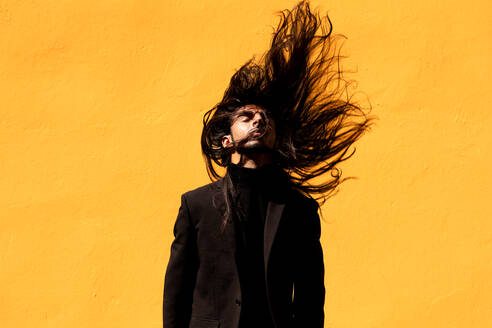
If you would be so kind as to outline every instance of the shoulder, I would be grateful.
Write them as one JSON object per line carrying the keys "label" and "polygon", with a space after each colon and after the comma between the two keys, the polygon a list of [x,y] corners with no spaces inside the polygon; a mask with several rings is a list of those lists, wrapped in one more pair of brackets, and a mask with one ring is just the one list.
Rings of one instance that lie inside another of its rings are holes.
{"label": "shoulder", "polygon": [[218,180],[185,192],[183,195],[186,199],[193,199],[205,197],[210,196],[211,193],[219,190],[221,186],[223,177],[222,178]]}
{"label": "shoulder", "polygon": [[289,199],[299,207],[304,207],[302,208],[313,210],[317,212],[319,207],[318,203],[315,199],[308,195],[306,195],[295,189],[291,189],[289,193]]}
{"label": "shoulder", "polygon": [[222,187],[223,178],[218,180],[196,188],[188,191],[182,194],[182,202],[184,202],[189,209],[194,210],[209,210],[213,203],[214,196],[218,194]]}
{"label": "shoulder", "polygon": [[315,240],[320,238],[321,228],[320,216],[319,215],[319,204],[315,199],[296,190],[291,193],[293,207],[291,205],[289,212],[294,213],[293,218],[294,225],[298,235],[303,237],[301,238],[311,238]]}

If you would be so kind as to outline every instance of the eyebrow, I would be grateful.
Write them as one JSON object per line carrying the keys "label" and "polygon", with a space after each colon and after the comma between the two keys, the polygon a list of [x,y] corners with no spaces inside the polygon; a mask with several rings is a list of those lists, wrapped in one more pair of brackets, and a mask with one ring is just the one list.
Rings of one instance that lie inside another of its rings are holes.
{"label": "eyebrow", "polygon": [[253,110],[251,109],[240,109],[242,110],[238,110],[234,115],[235,119],[236,118],[244,114],[249,114],[253,113]]}

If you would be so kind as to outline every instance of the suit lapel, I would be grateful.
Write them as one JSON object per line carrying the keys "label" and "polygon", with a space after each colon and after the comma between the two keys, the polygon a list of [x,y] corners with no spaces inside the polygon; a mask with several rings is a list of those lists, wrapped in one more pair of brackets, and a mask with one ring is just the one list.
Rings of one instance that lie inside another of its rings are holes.
{"label": "suit lapel", "polygon": [[282,203],[271,201],[269,201],[268,204],[265,223],[264,232],[264,252],[265,276],[267,273],[267,269],[270,256],[271,250],[280,221],[286,203]]}
{"label": "suit lapel", "polygon": [[[218,233],[217,237],[223,240],[228,244],[228,249],[237,250],[235,225],[234,221],[229,221],[226,225],[222,233]],[[217,214],[219,218],[218,227],[219,231],[222,224],[222,216],[225,210],[226,205],[223,196],[223,190],[225,187],[225,183],[226,183],[223,177],[219,182],[215,191],[214,195],[215,201],[220,211]]]}
{"label": "suit lapel", "polygon": [[[281,191],[277,196],[275,200],[268,200],[264,230],[264,254],[265,276],[267,273],[267,268],[274,240],[284,211],[286,199],[284,194]],[[225,226],[224,236],[231,249],[237,250],[236,247],[236,234],[234,222],[230,222]],[[225,206],[222,195],[223,195],[222,191],[225,186],[226,181],[223,177],[218,185],[216,192],[219,193],[217,200],[221,203],[219,207],[225,211]]]}

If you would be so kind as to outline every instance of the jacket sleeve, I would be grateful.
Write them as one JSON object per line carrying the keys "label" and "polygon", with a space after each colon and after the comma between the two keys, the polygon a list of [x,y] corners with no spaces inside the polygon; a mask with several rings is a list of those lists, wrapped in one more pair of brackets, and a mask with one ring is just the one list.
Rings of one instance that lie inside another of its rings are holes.
{"label": "jacket sleeve", "polygon": [[165,276],[163,303],[163,328],[185,328],[189,327],[195,282],[198,265],[196,238],[196,232],[191,220],[185,194],[181,195],[181,204],[173,231],[175,239],[172,243],[171,248],[170,257]]}
{"label": "jacket sleeve", "polygon": [[297,255],[298,262],[295,266],[294,279],[294,294],[293,298],[294,318],[294,327],[299,328],[323,328],[324,324],[324,304],[325,298],[323,253],[320,241],[321,227],[318,212],[318,205],[316,201],[312,200],[309,210],[301,223],[302,227],[298,228],[302,233],[300,246]]}

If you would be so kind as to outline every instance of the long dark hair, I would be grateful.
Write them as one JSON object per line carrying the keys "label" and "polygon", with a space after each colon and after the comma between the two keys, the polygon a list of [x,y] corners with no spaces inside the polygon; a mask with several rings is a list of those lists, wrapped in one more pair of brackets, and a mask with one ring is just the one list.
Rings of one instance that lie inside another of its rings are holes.
{"label": "long dark hair", "polygon": [[[323,202],[335,193],[339,184],[349,178],[342,179],[341,172],[337,165],[351,157],[356,150],[349,151],[351,145],[369,129],[375,117],[371,116],[356,103],[348,93],[348,86],[352,83],[345,80],[340,65],[340,50],[336,46],[337,41],[344,35],[332,35],[332,23],[328,16],[321,17],[317,11],[311,11],[308,1],[301,1],[291,10],[280,11],[280,21],[274,32],[270,48],[258,61],[253,58],[248,61],[233,75],[221,101],[204,115],[201,145],[209,176],[212,181],[222,178],[215,166],[226,167],[230,162],[230,156],[234,149],[224,149],[221,143],[222,137],[230,133],[233,112],[244,106],[253,104],[267,110],[271,118],[275,121],[277,140],[274,159],[276,164],[285,171],[292,186],[307,196]],[[230,216],[231,207],[234,203],[235,194],[230,181],[225,181],[226,217]],[[314,184],[311,180],[329,172],[329,178]]]}

